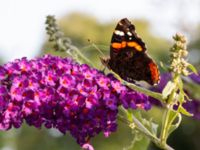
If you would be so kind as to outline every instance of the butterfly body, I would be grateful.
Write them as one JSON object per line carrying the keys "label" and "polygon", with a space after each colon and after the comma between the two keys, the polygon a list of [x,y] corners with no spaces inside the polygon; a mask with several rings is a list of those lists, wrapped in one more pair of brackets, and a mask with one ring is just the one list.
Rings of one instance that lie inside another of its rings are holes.
{"label": "butterfly body", "polygon": [[140,81],[142,80],[147,82],[152,85],[156,84],[158,83],[160,78],[159,73],[158,67],[157,66],[154,62],[146,53],[146,48],[145,44],[140,37],[136,34],[134,25],[132,24],[131,23],[128,19],[124,18],[117,25],[114,32],[111,40],[110,51],[110,58],[106,60],[104,60],[104,64],[110,69],[117,73],[121,78],[129,82],[135,83],[135,80]]}

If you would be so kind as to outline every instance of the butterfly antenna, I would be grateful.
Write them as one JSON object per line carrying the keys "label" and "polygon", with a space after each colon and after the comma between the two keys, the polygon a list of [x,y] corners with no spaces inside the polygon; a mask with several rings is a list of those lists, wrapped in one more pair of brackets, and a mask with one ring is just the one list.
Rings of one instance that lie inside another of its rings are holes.
{"label": "butterfly antenna", "polygon": [[96,44],[92,43],[92,45],[95,49],[99,51],[99,53],[105,57],[105,55],[99,47],[98,49],[98,46]]}
{"label": "butterfly antenna", "polygon": [[96,44],[92,42],[88,39],[88,42],[91,43],[92,47],[93,47],[102,55],[103,55],[104,58],[105,56],[105,55],[102,51]]}
{"label": "butterfly antenna", "polygon": [[102,56],[99,57],[103,68],[100,69],[101,71],[105,73],[105,71],[108,66],[108,59],[104,53],[102,51],[95,43],[91,42],[91,41],[89,38],[88,41],[91,45],[93,47],[99,52]]}

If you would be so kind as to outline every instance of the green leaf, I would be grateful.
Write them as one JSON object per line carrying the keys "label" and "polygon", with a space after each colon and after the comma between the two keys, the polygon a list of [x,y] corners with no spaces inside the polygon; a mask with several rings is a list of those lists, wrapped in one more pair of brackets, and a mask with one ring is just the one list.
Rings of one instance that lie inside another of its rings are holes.
{"label": "green leaf", "polygon": [[150,141],[150,140],[137,130],[133,129],[131,133],[132,133],[133,140],[132,138],[131,143],[124,147],[123,146],[123,150],[136,150],[134,149],[141,150],[146,150],[148,148]]}
{"label": "green leaf", "polygon": [[131,150],[147,150],[149,146],[150,142],[150,140],[148,138],[144,137],[143,136],[142,140],[138,141],[136,141],[133,149]]}
{"label": "green leaf", "polygon": [[186,109],[181,106],[179,106],[178,109],[179,112],[185,115],[190,117],[194,115],[192,114],[186,110]]}
{"label": "green leaf", "polygon": [[[182,117],[180,113],[178,113],[178,119],[177,123],[171,125],[168,132],[168,136],[175,130],[179,127],[180,123],[181,123]],[[176,117],[177,113],[175,114],[174,115],[173,117]]]}
{"label": "green leaf", "polygon": [[134,143],[133,147],[130,149],[126,149],[129,150],[147,150],[149,146],[150,142],[151,141],[147,138],[143,136],[143,137],[139,139],[141,140],[136,140]]}
{"label": "green leaf", "polygon": [[134,110],[130,110],[132,111],[131,117],[131,119],[133,114],[138,120],[142,122],[144,118],[142,115],[141,111]]}
{"label": "green leaf", "polygon": [[132,111],[134,116],[149,130],[153,135],[157,136],[158,126],[158,124],[157,124],[151,119],[148,120],[143,117],[140,111],[134,110]]}
{"label": "green leaf", "polygon": [[142,122],[145,127],[154,135],[157,136],[158,124],[155,123],[151,120],[149,120],[143,119]]}
{"label": "green leaf", "polygon": [[189,69],[197,75],[198,75],[197,69],[191,64],[189,64],[188,67]]}
{"label": "green leaf", "polygon": [[175,89],[176,85],[174,82],[170,81],[169,81],[165,87],[162,92],[163,99],[166,99],[171,93],[174,89]]}
{"label": "green leaf", "polygon": [[150,130],[153,135],[157,136],[158,127],[159,125],[153,122],[150,122]]}

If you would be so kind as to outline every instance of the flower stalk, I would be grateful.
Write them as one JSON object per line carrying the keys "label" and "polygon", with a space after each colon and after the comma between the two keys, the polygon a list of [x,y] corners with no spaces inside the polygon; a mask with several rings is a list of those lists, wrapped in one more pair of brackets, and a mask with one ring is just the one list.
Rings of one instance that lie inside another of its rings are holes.
{"label": "flower stalk", "polygon": [[169,108],[165,110],[163,117],[163,124],[161,132],[160,141],[161,139],[161,145],[164,145],[166,143],[168,130],[170,120],[169,120],[171,109],[169,105]]}
{"label": "flower stalk", "polygon": [[[72,45],[70,38],[66,37],[65,36],[63,32],[61,31],[56,23],[56,20],[54,16],[52,16],[48,15],[46,21],[47,26],[46,29],[47,33],[49,36],[49,41],[51,42],[55,42],[54,48],[58,51],[63,51],[65,52],[71,57],[78,62],[81,63],[85,62],[91,66],[93,66],[91,61],[81,53],[79,49],[76,46]],[[81,60],[83,61],[80,61]]]}
{"label": "flower stalk", "polygon": [[[167,150],[174,150],[174,149],[165,143],[162,143],[160,139],[151,133],[142,123],[142,122],[137,119],[137,117],[136,117],[131,113],[133,112],[128,111],[122,107],[119,109],[125,114],[126,118],[122,115],[119,115],[119,117],[122,121],[123,122],[127,124],[128,124],[129,127],[133,130],[137,130],[152,141],[155,144],[159,147],[164,149]],[[128,118],[130,119],[127,119]]]}
{"label": "flower stalk", "polygon": [[[169,69],[173,75],[174,73],[172,81],[169,81],[165,88],[172,89],[168,96],[167,101],[167,107],[163,116],[162,128],[160,136],[162,146],[163,144],[164,146],[170,133],[170,128],[172,127],[173,123],[178,116],[179,121],[176,125],[176,129],[178,127],[181,121],[181,113],[188,115],[190,115],[186,110],[182,111],[179,108],[183,108],[182,105],[185,101],[185,94],[183,90],[181,75],[188,76],[189,74],[188,68],[190,65],[185,59],[185,58],[188,54],[188,52],[186,48],[186,39],[183,35],[179,34],[176,34],[173,38],[175,41],[175,43],[171,49],[171,64]],[[174,111],[174,106],[176,105],[178,104],[178,109]]]}
{"label": "flower stalk", "polygon": [[120,77],[120,76],[111,70],[110,72],[122,83],[132,89],[138,92],[140,92],[144,94],[152,97],[158,100],[165,105],[164,100],[162,96],[163,95],[157,92],[154,92],[150,90],[144,88],[136,85],[132,83],[130,83],[126,81],[121,78]]}

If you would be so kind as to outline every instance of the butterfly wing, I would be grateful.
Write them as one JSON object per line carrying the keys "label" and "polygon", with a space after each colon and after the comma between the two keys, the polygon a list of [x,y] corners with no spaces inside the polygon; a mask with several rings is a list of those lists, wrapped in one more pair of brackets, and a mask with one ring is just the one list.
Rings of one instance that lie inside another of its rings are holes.
{"label": "butterfly wing", "polygon": [[154,62],[146,53],[146,48],[145,44],[140,37],[136,34],[134,25],[127,19],[125,18],[120,21],[117,25],[114,32],[111,40],[110,53],[110,59],[108,63],[108,66],[122,78],[127,81],[132,82],[134,82],[134,80],[139,80],[137,81],[143,80],[147,82],[152,85],[158,83],[159,81],[159,71],[156,64]]}
{"label": "butterfly wing", "polygon": [[132,50],[134,54],[135,53],[140,52],[145,52],[146,50],[145,44],[140,37],[139,38],[137,34],[135,31],[135,26],[126,18],[124,18],[118,23],[113,33],[111,41],[110,52],[111,59],[115,57],[118,54],[124,50]]}
{"label": "butterfly wing", "polygon": [[134,83],[136,79],[136,81],[140,81],[142,80],[147,82],[152,85],[158,84],[158,83],[160,79],[159,71],[156,64],[154,62],[148,55],[144,53],[140,53],[140,54],[135,55],[130,59],[126,61],[125,62],[123,56],[121,57],[116,57],[115,61],[109,61],[109,65],[111,69],[115,72],[123,79],[129,82]]}

